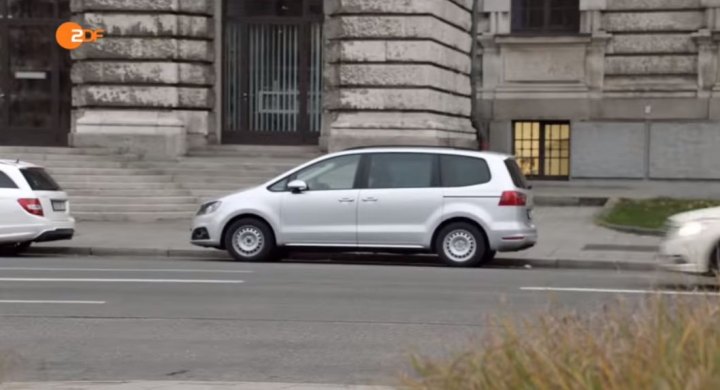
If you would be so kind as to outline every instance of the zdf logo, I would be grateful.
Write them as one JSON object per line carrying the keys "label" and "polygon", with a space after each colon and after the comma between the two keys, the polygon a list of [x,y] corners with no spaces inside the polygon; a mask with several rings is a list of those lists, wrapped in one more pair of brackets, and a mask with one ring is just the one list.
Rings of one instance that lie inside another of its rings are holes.
{"label": "zdf logo", "polygon": [[56,31],[56,39],[58,44],[62,47],[68,50],[74,50],[80,47],[84,43],[89,43],[94,42],[103,37],[104,30],[96,29],[95,30],[89,29],[85,29],[77,23],[71,22],[66,22],[60,25]]}

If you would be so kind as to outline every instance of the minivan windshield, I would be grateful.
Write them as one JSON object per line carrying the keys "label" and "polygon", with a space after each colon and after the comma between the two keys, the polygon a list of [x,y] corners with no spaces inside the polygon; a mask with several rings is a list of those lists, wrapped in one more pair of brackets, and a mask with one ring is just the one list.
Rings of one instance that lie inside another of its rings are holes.
{"label": "minivan windshield", "polygon": [[43,168],[36,168],[26,168],[20,170],[25,178],[33,191],[61,191],[61,188],[55,181]]}

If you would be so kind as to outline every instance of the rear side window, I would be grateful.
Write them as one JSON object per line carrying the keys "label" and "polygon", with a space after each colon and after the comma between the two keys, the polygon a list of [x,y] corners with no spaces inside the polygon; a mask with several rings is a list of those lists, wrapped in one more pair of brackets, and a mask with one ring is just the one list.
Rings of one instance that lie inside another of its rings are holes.
{"label": "rear side window", "polygon": [[434,187],[435,177],[436,156],[431,154],[409,153],[385,153],[381,154],[373,154],[370,160],[368,176],[368,188],[375,189],[423,188]]}
{"label": "rear side window", "polygon": [[61,188],[54,180],[44,169],[40,168],[26,168],[21,170],[22,174],[27,181],[32,190],[37,191],[61,191]]}
{"label": "rear side window", "polygon": [[514,159],[505,159],[505,164],[512,179],[514,184],[518,188],[525,189],[529,189],[530,187],[526,179],[517,163]]}
{"label": "rear side window", "polygon": [[0,172],[0,189],[17,189],[18,187],[14,181],[8,176],[3,172]]}
{"label": "rear side window", "polygon": [[488,166],[485,160],[478,158],[463,156],[442,155],[441,158],[441,175],[443,187],[462,187],[488,183],[491,179],[491,174]]}

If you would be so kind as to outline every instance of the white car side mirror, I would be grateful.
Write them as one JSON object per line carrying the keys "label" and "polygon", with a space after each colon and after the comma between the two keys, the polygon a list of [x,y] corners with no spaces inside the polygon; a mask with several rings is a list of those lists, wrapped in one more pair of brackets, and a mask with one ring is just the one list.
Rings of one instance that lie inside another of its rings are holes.
{"label": "white car side mirror", "polygon": [[293,180],[288,184],[288,188],[291,192],[296,193],[300,193],[308,190],[308,186],[306,182],[302,180]]}

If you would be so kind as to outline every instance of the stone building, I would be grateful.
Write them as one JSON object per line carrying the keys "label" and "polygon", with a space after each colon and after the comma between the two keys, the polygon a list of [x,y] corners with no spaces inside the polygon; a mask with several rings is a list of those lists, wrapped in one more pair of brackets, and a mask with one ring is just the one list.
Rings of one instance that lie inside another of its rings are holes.
{"label": "stone building", "polygon": [[[720,30],[720,0],[0,0],[0,133],[0,145],[98,146],[136,153],[148,159],[173,159],[191,150],[217,144],[314,145],[333,151],[361,144],[413,144],[475,147],[487,145],[491,149],[516,154],[529,175],[540,178],[719,179],[720,113],[718,66]],[[69,53],[56,45],[53,31],[67,19],[105,32],[105,37]]]}

